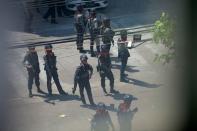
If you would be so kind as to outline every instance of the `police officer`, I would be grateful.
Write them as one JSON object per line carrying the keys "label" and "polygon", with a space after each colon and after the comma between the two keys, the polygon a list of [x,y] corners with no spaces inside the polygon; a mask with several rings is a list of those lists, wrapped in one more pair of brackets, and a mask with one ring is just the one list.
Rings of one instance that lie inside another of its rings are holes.
{"label": "police officer", "polygon": [[59,93],[65,95],[67,95],[67,93],[63,90],[61,85],[59,81],[57,70],[56,63],[56,57],[52,51],[52,45],[46,45],[45,48],[46,55],[44,55],[44,58],[43,56],[45,64],[44,69],[46,71],[47,79],[47,87],[49,95],[52,95],[52,90],[51,86],[52,88],[51,82],[52,76],[53,78],[53,79],[57,87]]}
{"label": "police officer", "polygon": [[[76,83],[79,85],[79,89],[82,102],[85,106],[86,102],[84,95],[84,89],[85,87],[89,100],[89,101],[91,105],[95,105],[92,97],[91,87],[90,85],[89,78],[90,80],[93,73],[93,69],[91,65],[87,63],[88,57],[84,54],[83,53],[80,57],[81,62],[80,65],[81,66],[78,66],[75,72],[74,79],[74,81],[75,85],[77,84]],[[75,93],[76,87],[76,86],[74,88],[73,90],[73,94]]]}
{"label": "police officer", "polygon": [[127,32],[126,30],[122,30],[120,34],[121,36],[121,38],[119,38],[117,43],[118,45],[118,57],[120,58],[121,62],[120,77],[120,81],[123,81],[125,76],[127,75],[125,74],[124,74],[126,67],[128,59],[129,56],[130,58],[130,54],[127,47],[128,44],[127,39]]}
{"label": "police officer", "polygon": [[131,105],[132,99],[133,101],[133,96],[129,95],[125,95],[124,98],[124,102],[119,105],[117,114],[118,118],[119,125],[120,129],[120,131],[131,131],[131,120],[132,120],[134,115],[138,110],[138,108],[137,107],[131,111],[130,107]]}
{"label": "police officer", "polygon": [[114,131],[114,126],[112,122],[111,118],[108,111],[107,112],[106,107],[104,103],[100,102],[97,107],[96,114],[94,115],[92,120],[91,121],[91,131],[109,131],[109,126],[111,126],[112,130],[113,131]]}
{"label": "police officer", "polygon": [[49,19],[47,18],[51,16],[51,24],[57,24],[56,19],[56,8],[55,10],[56,6],[56,0],[46,0],[46,4],[48,5],[48,9],[46,13],[45,13],[43,17],[44,19],[48,21],[47,19]]}
{"label": "police officer", "polygon": [[34,16],[34,12],[33,14],[34,11],[32,5],[33,7],[34,0],[27,0],[29,1],[25,1],[22,3],[24,7],[25,21],[24,27],[24,31],[27,32],[31,33],[32,32],[32,28],[31,25],[32,27],[32,23]]}
{"label": "police officer", "polygon": [[111,61],[107,46],[106,45],[102,45],[101,52],[98,58],[98,64],[97,68],[100,74],[101,80],[101,87],[102,87],[105,94],[107,94],[107,92],[105,86],[105,78],[107,77],[109,79],[110,83],[110,93],[116,93],[118,92],[114,90],[114,78],[113,74],[111,70]]}
{"label": "police officer", "polygon": [[85,31],[85,21],[86,23],[85,18],[85,16],[83,12],[83,8],[82,6],[78,6],[77,8],[77,12],[75,14],[74,19],[74,23],[77,34],[77,39],[76,43],[77,47],[77,51],[78,49],[80,53],[85,53],[84,49],[83,48],[83,39]]}
{"label": "police officer", "polygon": [[106,18],[103,20],[103,25],[101,31],[102,36],[102,40],[103,44],[107,45],[108,53],[110,51],[111,43],[114,45],[114,41],[113,38],[115,34],[115,32],[111,29],[110,24],[110,19]]}
{"label": "police officer", "polygon": [[29,45],[28,50],[24,58],[23,63],[26,68],[28,72],[28,83],[29,97],[30,97],[34,96],[32,94],[32,89],[33,81],[35,78],[35,83],[37,87],[37,92],[41,93],[42,92],[40,88],[40,83],[39,76],[40,70],[38,56],[34,46],[30,46]]}
{"label": "police officer", "polygon": [[90,20],[89,18],[88,24],[90,35],[90,48],[91,56],[93,57],[95,56],[94,49],[94,41],[96,44],[97,54],[101,53],[100,52],[100,38],[99,40],[98,36],[100,33],[100,27],[99,23],[100,23],[98,19],[97,18],[96,13],[93,9],[93,11],[91,11],[90,16]]}

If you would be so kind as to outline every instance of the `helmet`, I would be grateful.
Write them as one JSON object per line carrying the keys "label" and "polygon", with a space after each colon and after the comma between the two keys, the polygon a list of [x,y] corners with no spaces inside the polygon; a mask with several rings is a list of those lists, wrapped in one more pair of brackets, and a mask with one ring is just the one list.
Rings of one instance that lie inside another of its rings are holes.
{"label": "helmet", "polygon": [[99,102],[97,106],[98,109],[105,110],[106,109],[106,105],[102,102]]}
{"label": "helmet", "polygon": [[96,13],[95,10],[92,10],[90,13],[91,17],[96,17]]}
{"label": "helmet", "polygon": [[35,46],[29,45],[28,48],[30,50],[34,50],[35,48]]}
{"label": "helmet", "polygon": [[53,48],[51,44],[47,44],[49,45],[45,45],[45,49],[52,49]]}
{"label": "helmet", "polygon": [[122,30],[120,33],[121,37],[126,36],[127,36],[127,30]]}
{"label": "helmet", "polygon": [[107,45],[101,45],[101,51],[102,53],[107,52],[108,52]]}
{"label": "helmet", "polygon": [[110,19],[108,18],[104,18],[103,20],[103,24],[105,27],[109,27],[110,25]]}
{"label": "helmet", "polygon": [[77,7],[77,11],[82,12],[83,11],[83,7],[84,6],[80,5],[78,6]]}
{"label": "helmet", "polygon": [[124,101],[127,102],[131,102],[133,100],[133,96],[131,95],[125,95],[124,97]]}
{"label": "helmet", "polygon": [[83,54],[80,56],[80,60],[83,61],[84,60],[88,60],[88,59],[87,55]]}

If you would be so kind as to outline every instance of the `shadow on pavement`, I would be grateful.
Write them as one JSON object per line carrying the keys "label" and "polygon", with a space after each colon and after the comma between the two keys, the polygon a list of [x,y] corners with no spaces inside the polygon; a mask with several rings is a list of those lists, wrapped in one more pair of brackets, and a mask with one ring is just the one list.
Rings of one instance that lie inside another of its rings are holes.
{"label": "shadow on pavement", "polygon": [[139,80],[132,78],[130,78],[126,77],[124,81],[126,83],[127,83],[139,86],[149,88],[157,88],[163,85],[161,84],[151,84],[147,82]]}
{"label": "shadow on pavement", "polygon": [[[112,97],[116,100],[123,100],[125,95],[132,95],[127,93],[122,93],[118,92],[120,93],[109,94],[106,96],[111,96]],[[138,100],[138,98],[133,96],[132,94],[133,98],[133,100]]]}
{"label": "shadow on pavement", "polygon": [[[80,105],[80,107],[85,108],[92,110],[97,110],[97,106],[93,106],[88,104],[84,105]],[[109,105],[106,105],[106,110],[114,112],[118,112],[116,111],[118,110],[113,107]]]}
{"label": "shadow on pavement", "polygon": [[[126,69],[127,72],[134,72],[132,73],[136,72],[139,72],[141,70],[133,69],[137,66],[127,66]],[[112,69],[119,69],[120,71],[121,65],[112,64]]]}
{"label": "shadow on pavement", "polygon": [[42,97],[44,100],[44,102],[55,105],[55,101],[58,101],[56,100],[61,101],[70,101],[75,100],[80,101],[80,99],[78,95],[69,95],[71,94],[65,95],[53,94],[52,96],[46,95],[36,94],[32,96],[37,97],[35,96],[40,97]]}

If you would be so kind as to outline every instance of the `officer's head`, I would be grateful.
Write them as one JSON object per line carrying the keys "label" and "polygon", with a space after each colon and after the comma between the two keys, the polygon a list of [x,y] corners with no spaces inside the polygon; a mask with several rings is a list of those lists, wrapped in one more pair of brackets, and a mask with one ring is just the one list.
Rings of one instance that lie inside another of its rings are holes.
{"label": "officer's head", "polygon": [[82,13],[83,9],[83,6],[82,5],[78,5],[77,7],[77,11],[81,13]]}
{"label": "officer's head", "polygon": [[99,55],[99,58],[102,59],[103,57],[103,59],[108,56],[109,56],[109,52],[107,46],[108,45],[101,45],[101,51]]}
{"label": "officer's head", "polygon": [[97,17],[96,16],[96,12],[97,11],[93,10],[90,12],[90,16],[93,18]]}
{"label": "officer's head", "polygon": [[129,107],[133,99],[133,96],[131,95],[125,95],[124,98],[124,103],[128,105]]}
{"label": "officer's head", "polygon": [[88,57],[86,56],[88,55],[82,54],[80,57],[80,59],[83,64],[87,64]]}
{"label": "officer's head", "polygon": [[107,45],[101,45],[101,52],[104,53],[108,52],[108,50]]}
{"label": "officer's head", "polygon": [[28,46],[28,50],[31,52],[35,52],[35,46]]}
{"label": "officer's head", "polygon": [[104,27],[110,27],[110,19],[109,18],[105,18],[104,17],[103,22]]}
{"label": "officer's head", "polygon": [[121,39],[123,40],[127,40],[127,30],[122,30],[120,33]]}
{"label": "officer's head", "polygon": [[99,102],[97,106],[97,111],[100,112],[105,111],[106,110],[106,106],[103,102]]}
{"label": "officer's head", "polygon": [[53,48],[51,44],[47,44],[49,45],[45,45],[45,49],[46,53],[52,53],[52,48]]}

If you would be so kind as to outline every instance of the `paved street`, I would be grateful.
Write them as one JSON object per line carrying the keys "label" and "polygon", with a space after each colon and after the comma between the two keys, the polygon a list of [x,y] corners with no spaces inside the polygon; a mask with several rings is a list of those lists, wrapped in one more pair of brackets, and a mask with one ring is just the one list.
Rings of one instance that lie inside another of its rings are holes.
{"label": "paved street", "polygon": [[[140,43],[135,43],[136,48],[130,50],[131,56],[128,61],[128,65],[126,70],[128,82],[119,82],[119,75],[120,63],[117,58],[117,45],[111,48],[112,68],[115,79],[115,88],[120,91],[120,94],[105,96],[100,86],[100,77],[98,72],[96,71],[97,59],[93,57],[92,59],[88,53],[89,58],[88,62],[93,65],[94,71],[91,82],[94,100],[97,103],[101,101],[106,103],[114,124],[117,131],[119,126],[117,119],[116,110],[125,93],[133,95],[135,99],[132,104],[132,109],[138,107],[139,110],[134,117],[132,121],[132,131],[177,131],[184,119],[184,108],[182,108],[180,99],[182,96],[182,92],[175,86],[178,70],[173,62],[167,65],[162,65],[161,63],[153,62],[155,54],[164,52],[166,50],[163,46],[154,44],[152,41],[148,41],[142,44]],[[7,61],[9,64],[11,84],[14,85],[12,97],[8,101],[11,110],[10,119],[11,126],[7,127],[8,130],[21,131],[90,131],[90,120],[96,109],[89,106],[82,106],[79,97],[79,93],[77,89],[76,95],[72,95],[71,90],[73,86],[73,80],[75,68],[79,65],[79,59],[80,55],[76,49],[76,46],[74,42],[64,43],[58,45],[54,45],[54,51],[57,56],[57,62],[59,77],[64,90],[71,94],[68,96],[59,96],[54,83],[53,86],[53,90],[54,96],[50,97],[36,92],[35,86],[33,90],[34,98],[28,98],[27,87],[27,73],[22,64],[22,61],[26,51],[26,49],[17,49],[8,51],[9,58]],[[109,16],[112,20],[112,25],[115,29],[127,27],[139,26],[152,23],[160,16],[161,10],[166,9],[169,4],[159,3],[162,5],[158,7],[154,0],[143,0],[136,1],[124,0],[125,3],[115,0],[111,1],[111,5],[106,9],[100,11],[100,14]],[[13,41],[21,43],[32,42],[47,40],[52,40],[66,37],[75,34],[72,25],[72,18],[61,18],[58,25],[53,25],[47,24],[43,21],[35,22],[33,26],[34,33],[14,32],[12,36]],[[46,75],[43,69],[43,58],[44,52],[43,47],[37,47],[41,70],[40,76],[41,80],[41,89],[47,93],[46,84]],[[152,33],[143,34],[142,39],[146,39],[151,37]],[[89,39],[85,43],[85,49],[89,49]],[[109,104],[115,104],[115,110],[110,108]],[[117,41],[119,36],[115,36],[114,40]],[[109,92],[108,80],[107,82],[107,89]],[[133,8],[129,7],[133,4]],[[132,39],[131,35],[128,39]]]}

